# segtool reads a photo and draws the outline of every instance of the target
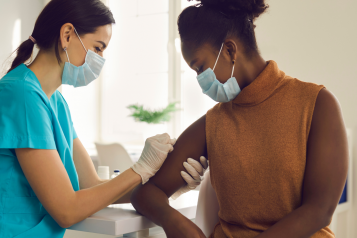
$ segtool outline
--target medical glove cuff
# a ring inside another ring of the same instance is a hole
[[[152,172],[145,167],[145,165],[144,165],[139,162],[137,162],[131,167],[137,174],[141,176],[142,180],[142,184],[144,185],[151,177],[155,175],[156,174]]]

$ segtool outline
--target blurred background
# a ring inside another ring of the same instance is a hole
[[[196,79],[196,74],[186,64],[182,58],[177,27],[177,17],[183,8],[195,3],[184,0],[103,0],[111,9],[116,20],[111,41],[105,53],[106,65],[100,78],[87,87],[75,88],[66,85],[59,88],[69,105],[77,134],[91,155],[96,166],[101,164],[95,144],[121,143],[133,161],[137,159],[147,136],[155,133],[168,132],[171,136],[176,137],[193,122],[206,113],[215,103],[202,93]],[[357,138],[357,18],[355,12],[357,0],[307,0],[293,1],[267,0],[271,8],[256,21],[256,37],[261,54],[265,60],[274,60],[285,73],[301,80],[325,85],[340,101],[346,126],[349,132],[350,166],[346,198],[337,211],[331,226],[338,238],[350,238],[357,237],[357,210],[356,165],[352,159],[356,158],[357,142],[352,138]],[[4,62],[19,45],[31,35],[36,18],[48,0],[0,0],[1,47],[0,54],[0,64]],[[170,114],[170,120],[156,125],[135,121],[127,106],[134,104],[143,105],[146,109],[156,110],[163,109],[171,102],[177,102],[178,111]]]

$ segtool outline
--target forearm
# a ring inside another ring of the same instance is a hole
[[[70,226],[86,218],[91,215],[97,211],[102,209],[118,200],[127,194],[134,189],[137,185],[141,183],[141,177],[131,169],[129,169],[124,172],[115,178],[111,180],[102,183],[98,185],[91,188],[80,190],[75,193],[72,199],[68,199],[68,203],[66,215],[66,226]]]
[[[292,212],[271,227],[267,230],[256,237],[257,238],[274,238],[278,237],[301,238],[308,238],[318,231],[324,227],[328,225],[331,220],[331,216],[326,211],[325,213],[323,209],[319,210],[316,209],[316,204],[315,206],[307,205],[303,205]]]
[[[77,138],[73,140],[73,159],[76,169],[77,175],[78,173],[79,184],[81,189],[87,189],[95,186],[101,183],[102,181],[97,174],[95,167],[91,158],[88,153],[79,139],[80,138]]]
[[[132,203],[138,212],[145,216],[152,221],[163,228],[167,237],[170,238],[184,237],[197,238],[204,238],[206,237],[200,229],[191,221],[169,205],[168,199],[168,195],[164,193],[161,189],[152,184],[148,183],[143,186],[138,186],[134,191],[131,199]]]
[[[148,182],[145,186],[138,186],[136,189],[135,188],[131,197],[131,202],[135,208],[138,212],[145,216],[156,224],[163,227],[165,224],[171,217],[179,212],[174,209],[169,205],[169,201],[167,196],[162,190],[158,188],[154,185]]]
[[[133,191],[135,187],[122,196],[118,197],[119,198],[112,203],[113,204],[118,204],[131,203],[130,198]],[[107,182],[111,180],[109,179],[99,179],[96,185],[102,184]]]
[[[130,198],[133,191],[135,187],[133,189],[127,192],[127,193],[120,197],[111,204],[118,204],[131,203]],[[99,179],[97,185],[102,184],[111,180],[107,179]]]
[[[114,201],[112,204],[118,204],[131,203],[130,199],[133,191],[135,188],[134,186],[134,188],[125,194],[121,197]]]

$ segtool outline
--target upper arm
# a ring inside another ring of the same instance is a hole
[[[173,194],[180,188],[187,183],[182,179],[180,172],[185,170],[183,164],[188,158],[192,158],[199,161],[200,156],[206,156],[207,152],[206,146],[206,142],[205,123],[206,116],[203,116],[189,127],[181,134],[176,143],[174,147],[174,151],[170,153],[160,169],[155,176],[150,179],[148,183],[153,184],[162,190],[169,197]]]
[[[326,214],[331,217],[337,205],[343,190],[347,175],[348,163],[348,152],[347,137],[344,123],[339,103],[336,97],[326,89],[322,89],[317,98],[313,115],[307,146],[307,153],[306,166],[303,189],[303,204],[312,204]]]
[[[21,167],[27,180],[41,203],[50,214],[59,224],[65,214],[66,210],[65,208],[70,206],[73,199],[72,199],[75,194],[70,180],[66,170],[58,154],[57,150],[48,150],[30,149],[24,148],[26,149],[16,149],[16,154]]]

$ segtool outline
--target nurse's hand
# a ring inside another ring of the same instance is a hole
[[[142,184],[145,184],[151,177],[155,175],[160,168],[167,157],[168,153],[173,152],[173,146],[176,142],[176,139],[171,139],[169,135],[166,133],[151,137],[146,140],[144,149],[137,163],[136,163],[131,167],[135,172],[141,176],[142,180]]]
[[[208,160],[203,156],[200,157],[200,162],[197,161],[191,158],[186,159],[188,161],[183,163],[183,165],[187,171],[188,172],[182,171],[181,170],[181,175],[184,180],[186,181],[187,185],[183,187],[176,192],[171,196],[171,198],[176,199],[183,194],[189,191],[196,189],[196,187],[200,185],[204,178],[204,174],[206,171],[208,167]]]

